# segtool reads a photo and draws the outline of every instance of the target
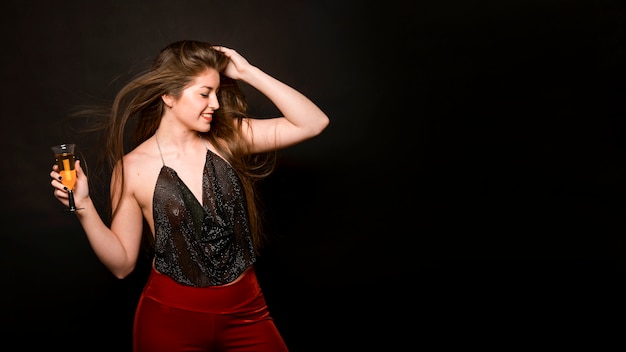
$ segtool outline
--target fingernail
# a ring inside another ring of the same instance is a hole
[[[62,180],[62,176],[59,176],[58,179],[61,180]]]
[[[63,189],[67,191],[69,189],[67,187],[63,187]]]

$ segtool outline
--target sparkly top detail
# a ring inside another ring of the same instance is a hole
[[[232,167],[227,162],[207,148],[202,184],[202,205],[178,176],[175,170],[163,164],[157,180],[153,198],[153,214],[155,225],[155,269],[182,284],[197,287],[223,285],[233,281],[256,261],[250,231],[246,199],[240,180]]]

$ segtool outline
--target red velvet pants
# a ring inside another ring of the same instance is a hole
[[[216,351],[267,351],[276,352],[288,350],[270,315],[253,268],[244,273],[237,281],[227,285],[199,288],[182,285],[153,269],[138,303],[134,322],[133,351],[140,352]]]

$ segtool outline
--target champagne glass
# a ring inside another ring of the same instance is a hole
[[[51,148],[55,156],[57,167],[58,165],[58,171],[61,176],[61,181],[64,186],[68,188],[69,207],[66,211],[73,212],[78,210],[75,205],[73,191],[76,181],[75,158],[75,144],[62,144],[51,147]]]

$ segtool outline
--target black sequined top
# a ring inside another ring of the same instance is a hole
[[[207,149],[207,154],[203,174],[203,198],[201,204],[173,169],[163,164],[157,180],[153,198],[153,213],[155,224],[155,269],[169,276],[181,284],[198,287],[223,285],[233,281],[256,261],[249,226],[246,198],[238,175],[226,161]]]

